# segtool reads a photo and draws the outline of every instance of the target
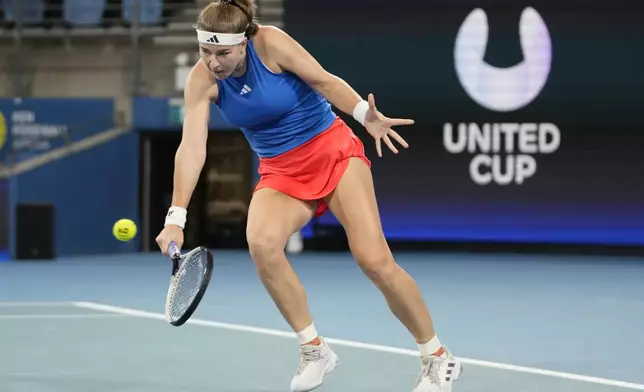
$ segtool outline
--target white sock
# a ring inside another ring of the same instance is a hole
[[[434,336],[431,340],[425,343],[417,345],[419,346],[420,356],[423,357],[429,356],[434,354],[438,351],[443,347],[437,336]]]
[[[318,333],[313,323],[303,330],[297,333],[301,346],[302,345],[310,342],[318,337]]]

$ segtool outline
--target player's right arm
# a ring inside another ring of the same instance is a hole
[[[174,187],[172,201],[172,206],[187,208],[198,180],[206,159],[210,100],[217,97],[212,93],[217,86],[212,81],[208,72],[202,68],[202,64],[198,63],[191,71],[188,76],[184,93],[184,104],[185,111],[181,142],[175,154]]]
[[[167,252],[171,241],[175,241],[179,248],[183,245],[183,230],[185,226],[188,206],[206,159],[210,100],[216,100],[218,95],[217,86],[206,67],[200,61],[191,71],[187,77],[184,95],[184,118],[181,142],[176,152],[175,157],[172,204],[166,217],[164,228],[155,240],[163,253]]]

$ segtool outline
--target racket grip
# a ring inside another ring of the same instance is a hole
[[[177,242],[171,241],[168,247],[168,255],[171,259],[172,258],[175,256],[180,254],[180,251],[176,243]]]

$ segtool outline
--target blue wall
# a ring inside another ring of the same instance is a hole
[[[119,242],[112,235],[112,227],[115,221],[121,218],[129,218],[138,221],[139,186],[138,171],[139,153],[138,134],[132,133],[90,149],[50,163],[14,177],[10,181],[9,224],[10,231],[9,240],[11,251],[15,256],[15,208],[18,203],[49,203],[55,206],[55,251],[58,256],[109,253],[139,250],[138,238],[128,243]],[[114,103],[112,99],[34,98],[30,99],[0,99],[0,112],[6,120],[8,141],[14,147],[32,139],[36,143],[16,154],[15,160],[20,161],[39,155],[64,144],[66,139],[76,141],[114,127]],[[40,143],[53,135],[49,143]]]
[[[134,132],[102,145],[48,164],[10,179],[8,215],[1,218],[8,220],[10,250],[15,256],[15,206],[20,203],[49,203],[55,206],[55,251],[57,256],[127,252],[138,251],[140,247],[140,235],[128,243],[119,242],[112,235],[112,227],[115,221],[122,218],[133,219],[140,227],[139,202],[139,134]],[[37,142],[33,147],[24,149],[14,157],[18,162],[38,155],[65,144],[60,135],[68,135],[69,140],[76,141],[113,127],[114,103],[112,99],[44,98],[0,99],[0,114],[6,121],[7,144],[33,140]],[[182,101],[170,98],[136,98],[133,103],[133,127],[135,131],[181,131],[181,120],[178,116]],[[227,131],[232,129],[220,116],[214,104],[210,124],[211,130]],[[52,133],[58,135],[44,145],[38,143]],[[0,245],[0,259],[3,250]]]
[[[181,131],[182,127],[182,115],[183,99],[179,98],[153,97],[138,97],[133,100],[133,126],[138,130],[165,131]],[[211,102],[209,122],[208,124],[211,131],[233,131],[237,129],[225,121],[216,105]]]
[[[10,229],[9,226],[9,196],[10,194],[9,181],[5,179],[0,179],[0,262],[9,260],[9,233]]]
[[[55,207],[55,243],[57,255],[96,254],[139,250],[139,236],[128,243],[119,242],[112,236],[112,227],[115,221],[121,218],[128,218],[138,221],[139,178],[138,169],[138,134],[132,133],[91,149],[25,173],[13,179],[14,193],[19,203],[53,203]]]

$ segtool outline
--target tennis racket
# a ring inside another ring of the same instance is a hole
[[[172,271],[169,288],[166,299],[165,310],[165,317],[168,322],[175,326],[181,326],[190,318],[198,306],[205,293],[210,282],[214,264],[212,253],[203,247],[199,247],[185,254],[181,254],[176,243],[171,241],[168,249],[168,253],[172,261]]]

